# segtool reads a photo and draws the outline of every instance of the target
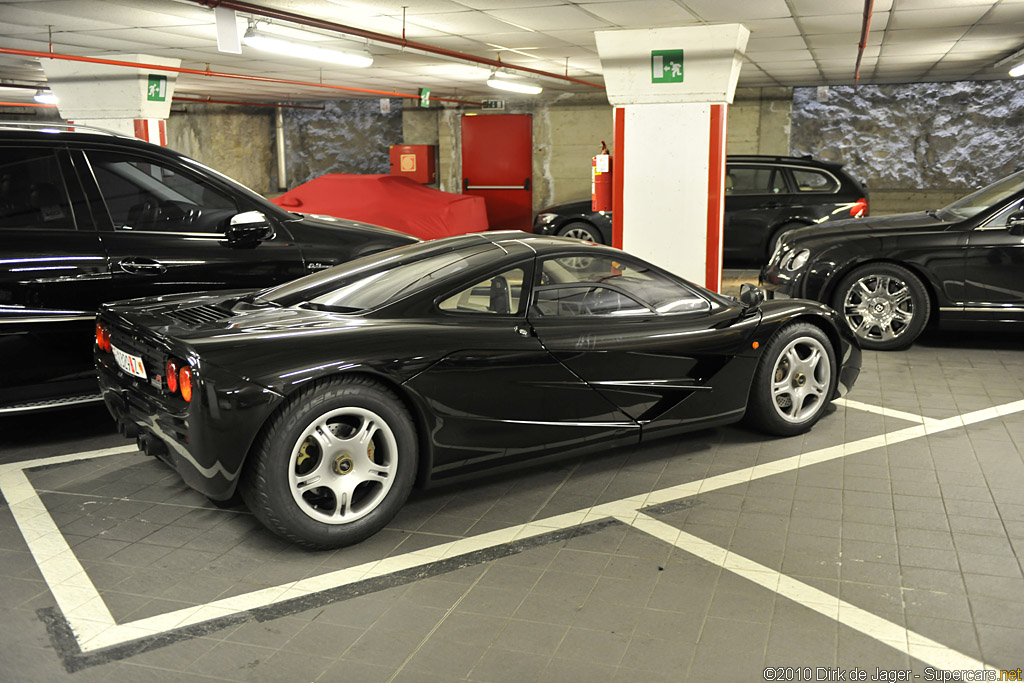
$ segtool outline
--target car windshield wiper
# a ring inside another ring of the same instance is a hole
[[[925,212],[928,216],[929,216],[933,218],[941,220],[939,216],[939,211],[934,209],[930,209]]]

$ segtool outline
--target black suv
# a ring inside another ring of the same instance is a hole
[[[778,238],[787,230],[834,220],[868,215],[868,196],[863,186],[841,170],[841,165],[803,157],[788,157],[745,155],[729,155],[726,166],[723,258],[728,263],[764,263],[773,252]],[[612,213],[591,211],[591,201],[587,199],[553,206],[538,213],[534,222],[534,233],[568,236],[604,244],[612,244]]]
[[[217,172],[171,150],[110,133],[58,124],[0,123],[0,414],[99,400],[92,360],[95,312],[102,302],[145,296],[227,289],[254,289],[269,286],[358,257],[419,240],[391,230],[345,220],[316,220],[287,212]]]

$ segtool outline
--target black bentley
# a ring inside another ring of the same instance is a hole
[[[94,352],[104,398],[124,435],[137,438],[142,449],[165,460],[193,487],[216,501],[230,499],[236,490],[266,527],[309,547],[335,547],[360,541],[384,526],[397,512],[413,486],[590,449],[598,450],[746,418],[771,434],[794,435],[812,427],[832,399],[847,392],[859,374],[860,352],[831,309],[811,301],[764,302],[761,290],[749,287],[738,300],[704,290],[617,250],[569,239],[497,232],[460,236],[393,249],[259,292],[154,298],[105,306],[100,315]]]
[[[761,270],[760,283],[773,296],[802,297],[828,303],[839,312],[846,326],[856,334],[864,348],[887,350],[908,347],[929,323],[947,327],[1019,329],[1024,322],[1024,172],[1017,172],[939,210],[864,219],[786,232],[768,265]]]

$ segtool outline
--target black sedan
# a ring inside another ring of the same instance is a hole
[[[1020,329],[1024,321],[1024,172],[1014,173],[940,210],[882,217],[787,232],[768,265],[761,272],[760,281],[772,296],[808,298],[831,304],[866,349],[892,350],[908,347],[929,323],[950,328]]]
[[[723,258],[726,263],[764,263],[773,252],[778,236],[791,229],[868,215],[868,195],[863,185],[842,170],[841,165],[811,158],[756,155],[729,155],[726,166],[723,232]],[[547,207],[536,215],[533,228],[535,234],[560,235],[603,244],[612,244],[612,213],[608,211],[592,211],[590,198]]]
[[[671,434],[747,419],[770,434],[794,435],[812,427],[831,400],[851,388],[860,370],[860,350],[829,308],[811,301],[764,302],[761,289],[746,289],[739,300],[706,291],[617,250],[566,239],[494,232],[455,237],[398,248],[259,292],[160,298],[103,307],[94,352],[104,398],[122,432],[178,470],[186,483],[215,500],[231,499],[236,490],[267,528],[308,547],[335,547],[358,542],[382,528],[396,513],[414,485],[446,482],[461,476],[588,450],[603,450]]]
[[[319,220],[290,213],[213,170],[169,149],[102,131],[54,124],[0,123],[0,347],[5,353],[0,365],[0,414],[26,411],[99,400],[89,343],[94,331],[96,312],[102,302],[163,294],[271,286],[357,257],[417,241],[408,235],[370,225],[333,219]]]

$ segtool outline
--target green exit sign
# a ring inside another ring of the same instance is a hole
[[[679,83],[684,81],[683,66],[684,52],[681,48],[677,50],[652,50],[651,55],[651,75],[652,83]]]
[[[149,74],[148,78],[147,95],[147,101],[157,101],[162,102],[167,100],[167,77],[163,75],[153,74]]]

